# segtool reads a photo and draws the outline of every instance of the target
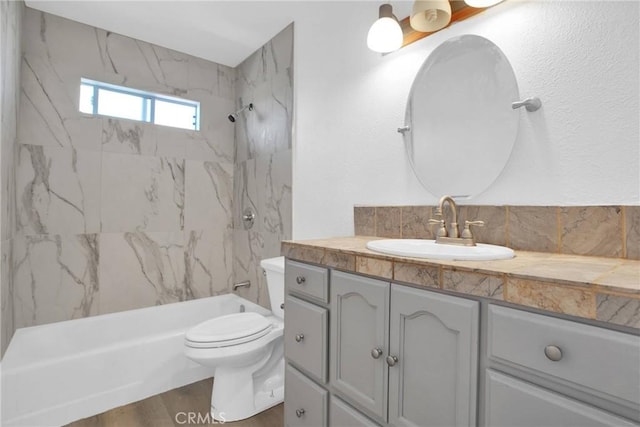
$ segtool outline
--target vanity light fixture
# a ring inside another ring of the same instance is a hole
[[[467,5],[471,7],[478,8],[485,8],[490,7],[502,2],[503,0],[464,0]]]
[[[420,32],[435,32],[445,27],[450,23],[452,14],[450,1],[446,0],[414,0],[412,11],[410,18],[410,24],[413,29]]]
[[[386,53],[394,51],[400,48],[403,42],[403,33],[397,18],[393,15],[392,6],[389,4],[382,4],[379,9],[379,19],[375,21],[369,30],[367,37],[367,46],[373,51],[381,53]]]

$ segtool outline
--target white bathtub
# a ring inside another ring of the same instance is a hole
[[[241,303],[247,310],[267,314],[268,310],[235,295],[229,294],[219,296],[26,328],[17,330],[2,361],[2,426],[58,426],[83,418],[212,376],[212,371],[186,358],[183,354],[183,335],[188,328],[207,319],[240,311]]]

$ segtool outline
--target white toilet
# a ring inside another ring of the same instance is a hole
[[[188,358],[205,366],[215,368],[211,405],[211,414],[214,419],[221,421],[235,421],[245,419],[282,402],[284,398],[284,348],[283,344],[284,312],[280,305],[284,302],[284,256],[262,260],[260,264],[266,273],[268,290],[272,309],[272,315],[266,316],[253,312],[236,313],[215,318],[197,325],[188,331],[185,336],[185,354]]]

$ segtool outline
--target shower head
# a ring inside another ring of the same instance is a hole
[[[228,115],[228,118],[230,122],[235,123],[238,117],[238,114],[247,109],[250,111],[254,110],[253,109],[253,104],[249,103],[237,111]]]

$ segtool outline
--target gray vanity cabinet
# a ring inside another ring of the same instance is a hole
[[[389,368],[389,423],[398,427],[450,426],[475,426],[478,353],[478,330],[479,304],[474,301],[392,284],[391,289],[390,344],[389,355],[397,357],[398,362]]]
[[[529,427],[552,426],[575,427],[625,427],[638,426],[631,422],[559,394],[492,370],[488,370],[486,384],[486,425],[493,427]]]
[[[331,352],[330,361],[330,385],[341,397],[380,420],[396,427],[463,426],[475,426],[478,348],[478,302],[420,290],[351,274],[331,271],[330,310]]]
[[[361,407],[386,420],[388,371],[385,361],[388,345],[389,283],[342,272],[332,271],[330,297],[331,304],[330,317],[331,332],[330,379],[331,385]]]

